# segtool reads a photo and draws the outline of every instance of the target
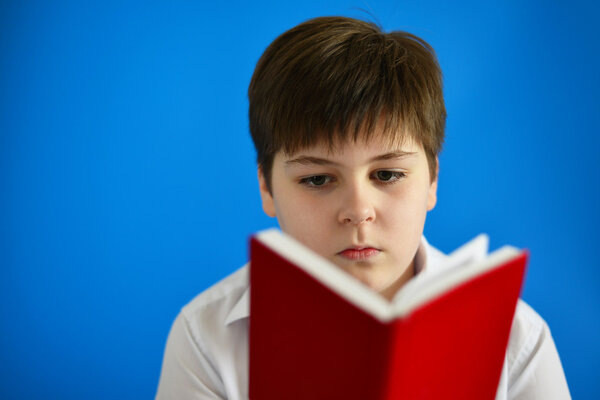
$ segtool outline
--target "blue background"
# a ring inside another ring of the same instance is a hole
[[[179,309],[196,294],[245,263],[247,235],[276,223],[262,214],[257,188],[253,150],[248,131],[246,91],[255,63],[266,46],[280,33],[310,17],[338,14],[371,19],[365,9],[387,29],[403,29],[421,36],[436,48],[444,73],[448,117],[446,146],[442,154],[438,206],[429,216],[426,233],[431,242],[448,252],[480,232],[490,233],[492,249],[508,243],[531,249],[531,261],[523,296],[550,324],[574,399],[600,397],[600,305],[598,248],[599,200],[599,72],[598,8],[590,2],[505,1],[501,2],[391,1],[308,1],[302,3],[157,1],[141,2],[1,1],[0,10],[0,399],[151,399],[156,389],[166,335]]]

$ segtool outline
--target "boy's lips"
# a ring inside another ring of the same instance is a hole
[[[352,261],[364,261],[376,256],[376,255],[380,253],[380,250],[372,247],[351,247],[353,248],[348,248],[338,253],[342,257]]]

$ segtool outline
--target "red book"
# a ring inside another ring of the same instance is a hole
[[[444,268],[442,273],[417,275],[402,288],[392,303],[293,239],[274,229],[259,233],[251,239],[250,289],[250,351],[249,394],[251,400],[342,399],[347,400],[436,399],[495,399],[512,322],[523,279],[528,253],[506,246],[479,260]]]

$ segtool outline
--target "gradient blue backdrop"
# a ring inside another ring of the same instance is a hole
[[[248,132],[246,89],[255,64],[264,48],[281,32],[310,17],[337,14],[368,18],[364,8],[387,29],[404,29],[420,35],[436,47],[444,73],[448,113],[447,140],[441,163],[438,207],[429,215],[426,232],[430,241],[447,252],[480,232],[490,233],[492,249],[506,242],[531,249],[531,261],[523,296],[550,323],[574,399],[600,397],[599,263],[596,257],[599,222],[599,63],[598,8],[590,2],[500,1],[493,2],[399,1],[307,1],[301,3],[168,1],[158,2],[1,1],[0,6],[0,399],[149,399],[155,393],[167,331],[179,308],[205,288],[246,262],[246,238],[254,231],[276,223],[262,214],[255,175],[254,153]]]

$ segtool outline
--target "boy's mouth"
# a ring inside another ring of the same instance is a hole
[[[365,247],[361,248],[348,248],[338,253],[342,257],[352,261],[365,261],[379,254],[380,250],[375,248],[369,247]]]

